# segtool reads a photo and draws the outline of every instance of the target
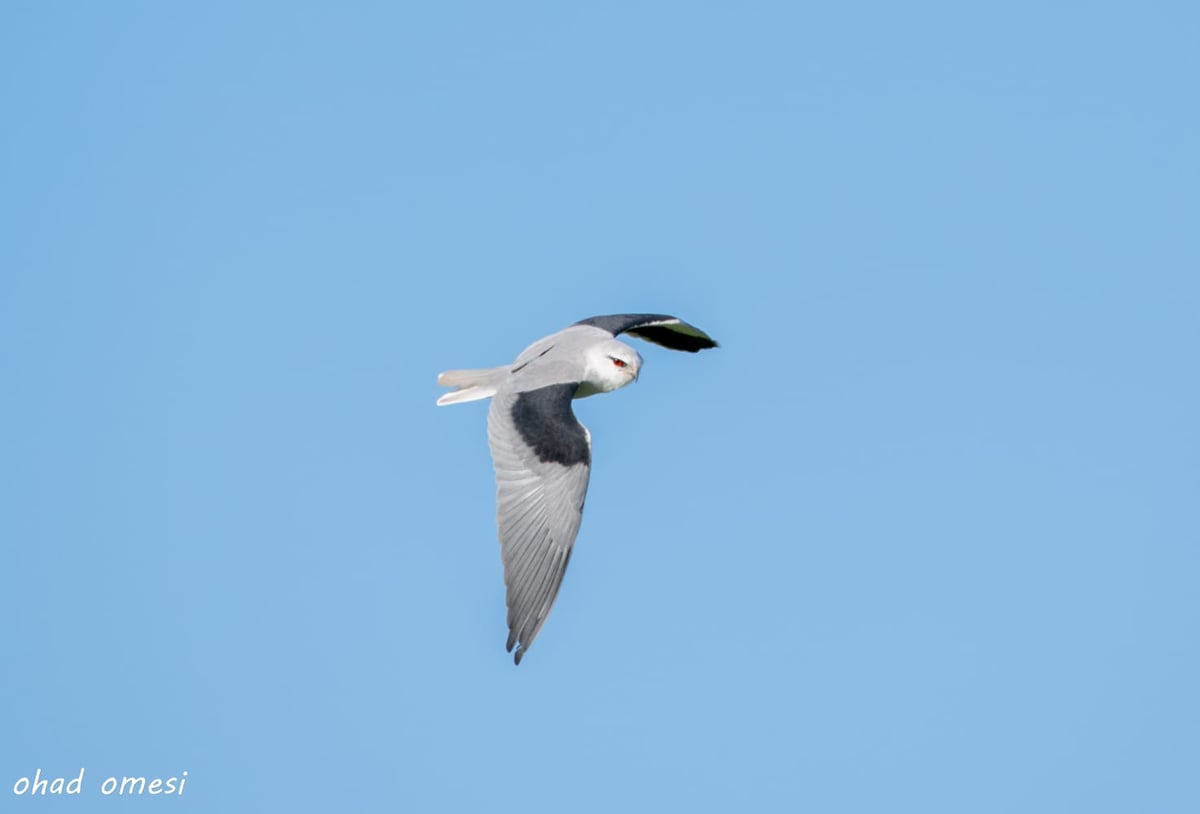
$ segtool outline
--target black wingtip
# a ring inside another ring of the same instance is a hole
[[[615,336],[626,332],[650,342],[675,350],[691,352],[717,347],[717,343],[703,331],[676,317],[670,315],[646,313],[642,314],[618,314],[590,317],[575,324],[593,326],[609,332]]]
[[[517,642],[517,637],[515,629],[510,634],[506,644],[506,652],[513,653],[514,665],[519,665],[524,655],[525,649],[524,645]],[[514,646],[516,649],[514,653]]]
[[[648,325],[630,329],[626,332],[645,340],[673,350],[695,353],[704,350],[718,347],[718,343],[706,334],[691,326],[686,326],[694,332],[677,330],[674,326],[660,325]]]

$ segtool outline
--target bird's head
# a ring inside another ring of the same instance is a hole
[[[624,386],[637,379],[643,360],[636,350],[614,339],[598,343],[589,348],[586,355],[587,365],[584,383],[587,389],[597,393],[610,392]]]

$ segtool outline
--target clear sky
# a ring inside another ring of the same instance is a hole
[[[1200,809],[1200,105],[1200,14],[1193,3],[52,3],[13,1],[0,13],[0,811],[823,812],[1194,812]],[[646,361],[639,385],[575,405],[595,444],[592,483],[582,530],[556,609],[520,668],[508,657],[484,402],[436,409],[439,370],[507,363],[529,342],[588,315],[632,311],[674,313],[713,334],[722,348],[693,356],[635,342]],[[182,777],[184,794],[155,802],[100,794],[107,776]],[[13,795],[13,785],[35,773],[84,778],[80,795],[56,801]]]

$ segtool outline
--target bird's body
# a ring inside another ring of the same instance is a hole
[[[636,350],[614,338],[622,331],[677,350],[696,351],[717,346],[705,333],[674,317],[652,314],[596,316],[536,341],[524,350],[511,365],[482,369],[450,371],[438,375],[439,384],[457,388],[438,399],[439,406],[492,397],[487,428],[498,487],[497,515],[507,591],[509,637],[506,645],[518,664],[542,627],[560,586],[579,527],[590,473],[591,443],[589,432],[574,416],[571,400],[616,390],[637,379],[643,360]]]

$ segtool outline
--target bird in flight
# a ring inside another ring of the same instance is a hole
[[[620,314],[588,318],[532,343],[509,365],[480,369],[446,371],[438,376],[439,385],[456,388],[437,399],[440,406],[492,397],[488,418],[488,437],[496,475],[498,499],[497,520],[506,589],[508,636],[506,647],[518,665],[538,634],[557,595],[580,525],[591,465],[591,435],[572,413],[571,400],[616,390],[637,379],[643,363],[640,353],[615,338],[623,332],[671,349],[693,353],[718,346],[705,332],[675,317],[658,314]]]

